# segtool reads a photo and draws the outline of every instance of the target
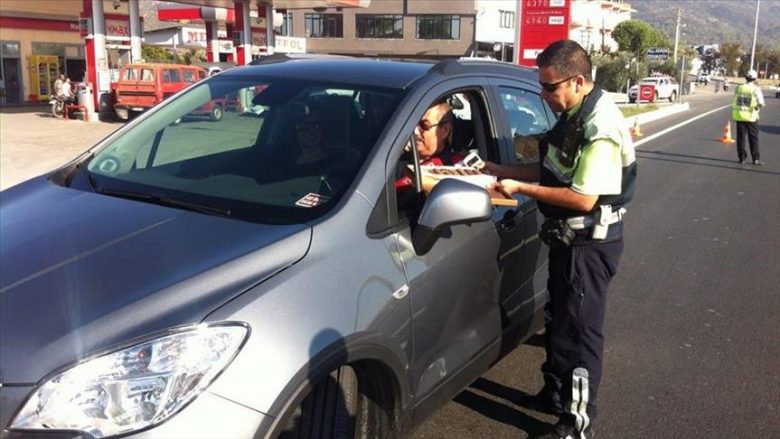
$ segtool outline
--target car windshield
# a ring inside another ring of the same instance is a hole
[[[86,173],[88,186],[100,193],[151,202],[166,200],[164,204],[172,206],[199,206],[240,219],[267,224],[295,223],[313,219],[332,208],[350,185],[400,99],[402,91],[300,80],[218,75],[200,83],[185,93],[165,103],[102,149],[90,160]]]

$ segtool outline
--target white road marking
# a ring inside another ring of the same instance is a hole
[[[730,104],[712,110],[677,124],[673,126],[651,135],[641,140],[634,142],[634,146],[637,147],[647,142],[665,134],[693,122],[710,114],[731,106]],[[729,117],[729,121],[731,121],[731,117]]]

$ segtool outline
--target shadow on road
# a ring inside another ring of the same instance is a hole
[[[764,170],[751,164],[740,165],[736,160],[729,160],[707,157],[657,151],[652,151],[637,149],[637,157],[645,159],[694,165],[727,169],[763,174],[774,175],[780,175],[779,171],[770,171]],[[728,163],[731,165],[714,164],[698,162],[701,160]],[[679,157],[680,159],[669,158],[660,156]]]
[[[780,134],[780,126],[772,125],[768,125],[762,124],[760,125],[759,126],[759,131],[764,132],[770,134]]]
[[[469,390],[465,390],[453,399],[456,402],[489,418],[502,423],[513,426],[527,433],[529,437],[534,437],[549,431],[551,424],[539,420],[513,408],[509,405],[489,399]],[[485,379],[481,378],[470,385],[473,389],[478,389],[513,403],[515,399],[521,400],[529,397],[529,395]],[[522,406],[519,402],[515,404]]]

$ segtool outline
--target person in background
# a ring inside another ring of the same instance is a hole
[[[72,86],[71,81],[69,77],[65,77],[60,87],[60,91],[59,95],[66,105],[73,103],[75,95]]]
[[[59,74],[57,80],[55,80],[52,90],[52,94],[57,97],[60,97],[62,85],[63,84],[65,79],[65,75],[63,74]]]
[[[732,102],[732,116],[736,123],[736,137],[738,160],[740,164],[744,164],[747,156],[745,145],[745,137],[748,138],[753,165],[763,165],[764,163],[760,158],[758,125],[759,115],[759,109],[765,105],[764,97],[760,88],[755,82],[757,75],[756,71],[751,69],[747,72],[746,77],[747,82],[736,87],[734,96]]]
[[[633,197],[636,172],[635,152],[630,135],[623,127],[623,116],[610,97],[594,84],[591,76],[592,64],[586,51],[573,40],[561,40],[551,44],[538,55],[539,80],[542,87],[541,96],[555,112],[561,113],[559,120],[540,142],[540,163],[509,166],[485,162],[483,172],[506,178],[497,182],[493,188],[508,195],[517,193],[534,198],[545,217],[539,236],[550,247],[548,288],[550,300],[545,309],[545,340],[546,360],[542,367],[545,387],[527,403],[541,410],[557,414],[559,420],[543,438],[583,438],[592,436],[592,423],[596,416],[597,391],[601,380],[604,339],[602,330],[605,316],[607,290],[612,277],[616,274],[623,249],[622,220],[626,205]]]

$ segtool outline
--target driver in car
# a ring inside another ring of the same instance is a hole
[[[427,110],[414,130],[414,139],[421,165],[448,166],[462,161],[464,157],[459,153],[454,151],[451,147],[454,117],[451,106],[445,98],[436,102]],[[408,161],[402,159],[399,168],[399,176],[395,183],[396,189],[401,190],[414,187],[414,181],[408,174]],[[430,188],[426,187],[426,191],[432,188],[432,183]]]

